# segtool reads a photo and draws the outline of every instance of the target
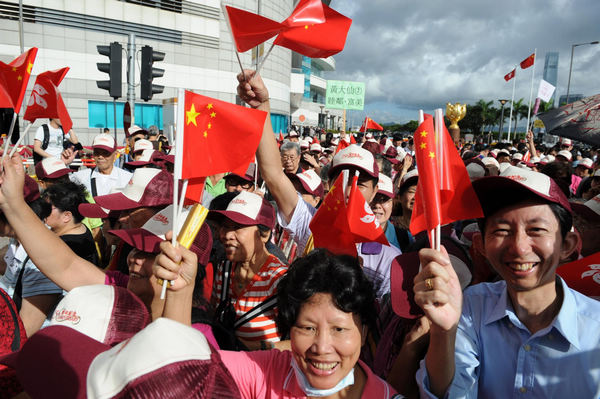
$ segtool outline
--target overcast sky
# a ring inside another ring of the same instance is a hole
[[[537,48],[534,85],[534,98],[542,75],[546,52],[559,51],[559,63],[557,89],[558,95],[566,94],[571,48],[572,44],[600,40],[600,0],[506,0],[502,1],[482,0],[334,0],[330,6],[353,20],[344,51],[335,56],[338,70],[327,75],[329,79],[364,81],[366,85],[366,113],[379,122],[404,122],[417,118],[417,109],[431,110],[440,107],[444,109],[447,102],[475,103],[479,99],[492,100],[511,98],[512,82],[506,83],[503,77]],[[587,96],[600,93],[600,44],[577,47],[574,54],[570,93],[581,93]],[[521,98],[529,99],[532,67],[523,71],[517,68],[515,101]],[[349,117],[359,120],[365,113],[354,112]]]

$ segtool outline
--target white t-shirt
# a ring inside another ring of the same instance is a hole
[[[48,146],[45,150],[47,153],[56,158],[59,159],[63,150],[63,134],[61,128],[55,129],[50,124],[46,124],[49,130],[49,137]],[[42,124],[37,130],[34,139],[40,141],[43,145],[44,137],[44,130]],[[68,133],[64,135],[64,140],[66,141],[70,139],[70,135]]]
[[[125,187],[129,182],[133,174],[114,165],[110,175],[101,174],[95,167],[93,170],[89,169],[84,169],[71,174],[70,175],[71,181],[84,185],[90,194],[94,195],[91,184],[91,179],[95,177],[96,194],[97,196],[109,194],[112,188],[120,189]]]

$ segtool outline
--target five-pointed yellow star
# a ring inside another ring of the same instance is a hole
[[[338,209],[337,205],[336,207],[335,205],[334,210],[337,211]]]
[[[32,66],[33,68],[33,63],[30,62],[28,65],[27,69],[27,73],[30,74],[31,74]]]
[[[426,137],[428,133],[427,131],[422,131],[421,134],[422,137]]]
[[[196,126],[197,126],[196,117],[201,114],[195,110],[195,106],[193,103],[188,111],[186,111],[186,116],[187,120],[186,125],[188,125],[191,123],[192,123]]]
[[[207,129],[211,129],[212,125],[213,124],[209,123],[208,122]]]
[[[17,68],[16,67],[12,67],[12,72],[16,72],[17,70]]]
[[[204,131],[203,134],[205,138],[208,136],[207,131]]]
[[[304,25],[306,26],[303,28],[308,29],[308,25]]]
[[[211,103],[210,102],[207,106],[207,109],[212,109],[213,108],[213,104]]]
[[[216,112],[212,112],[210,115],[211,119],[212,118],[216,117]]]
[[[421,143],[420,146],[421,149],[425,149],[427,146],[427,144],[425,143]]]
[[[22,80],[22,76],[19,75],[17,79],[20,81]]]
[[[435,157],[435,153],[434,152],[430,152],[429,155],[430,158],[434,158]]]

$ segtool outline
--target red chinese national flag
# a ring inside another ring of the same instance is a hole
[[[38,75],[34,86],[25,112],[24,119],[32,123],[39,118],[59,118],[65,134],[71,130],[73,124],[57,86],[58,86],[70,68],[66,67],[59,70],[49,71],[44,72]]]
[[[14,108],[12,100],[3,83],[3,79],[0,79],[0,108]]]
[[[530,56],[525,59],[520,63],[520,67],[523,69],[525,69],[533,65],[535,61],[535,53],[532,53]]]
[[[325,20],[323,23],[318,23],[307,21],[299,26],[292,27],[281,32],[277,37],[274,44],[288,48],[301,54],[313,58],[326,58],[340,52],[344,48],[347,36],[352,20],[335,11],[326,5],[322,4]]]
[[[262,133],[267,114],[263,111],[247,108],[190,92],[185,90],[183,133],[183,142],[181,166],[182,179],[210,176],[214,174],[241,170],[245,171],[249,163],[253,161]]]
[[[364,198],[357,186],[358,177],[354,175],[351,190],[348,200],[347,211],[347,215],[349,230],[354,236],[354,243],[365,242],[378,242],[385,245],[390,245],[383,230],[379,224],[369,205]]]
[[[322,24],[325,20],[324,5],[321,0],[301,0],[292,13],[286,20],[280,23],[256,14],[229,6],[225,6],[225,13],[238,51],[243,52],[255,47],[283,31],[312,24]]]
[[[30,76],[38,48],[33,47],[8,64],[0,62],[0,83],[11,98],[12,107],[17,114],[19,112]]]
[[[585,295],[592,297],[600,297],[600,252],[598,252],[578,260],[558,267],[556,271],[558,275],[562,277],[569,287]]]
[[[513,78],[515,77],[516,72],[516,68],[504,76],[504,80],[508,82],[509,81]]]
[[[205,183],[206,177],[199,177],[197,178],[192,178],[188,180],[188,184],[185,195],[184,205],[191,205],[197,203],[202,203],[202,198],[204,190]]]
[[[281,24],[277,22],[253,13],[229,6],[225,6],[225,12],[236,46],[238,52],[244,52],[259,45],[280,32],[281,28]]]
[[[421,124],[415,133],[414,137],[416,157],[419,173],[415,202],[410,225],[411,232],[415,235],[424,230],[431,230],[438,225],[444,225],[459,220],[483,217],[483,212],[476,194],[472,186],[464,163],[460,157],[446,128],[436,137],[433,124],[433,119],[430,115],[426,115],[425,121]]]
[[[383,131],[383,127],[373,120],[371,118],[367,117],[363,123],[363,124],[359,130],[359,132],[365,132],[370,129],[374,130]]]
[[[313,236],[314,244],[314,248],[325,248],[336,254],[347,254],[353,256],[357,256],[357,252],[355,242],[348,226],[347,211],[344,199],[345,191],[343,184],[343,173],[341,173],[336,180],[312,219],[309,226]]]

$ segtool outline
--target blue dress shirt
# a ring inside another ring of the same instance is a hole
[[[569,288],[561,278],[556,279],[563,289],[563,302],[558,315],[549,326],[532,335],[515,314],[504,282],[478,284],[466,290],[464,294],[463,310],[458,328],[455,347],[455,376],[445,398],[562,398],[575,399],[585,398],[600,399],[600,303]],[[417,374],[422,398],[435,398],[428,390],[429,384],[424,359]]]

